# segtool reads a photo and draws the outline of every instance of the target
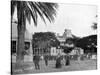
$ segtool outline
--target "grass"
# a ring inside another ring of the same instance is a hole
[[[49,61],[49,65],[47,66],[46,67],[44,61],[40,61],[40,70],[36,70],[34,66],[34,63],[30,62],[23,63],[23,67],[20,67],[18,70],[15,66],[15,64],[12,64],[12,68],[13,74],[24,74],[37,73],[43,73],[47,72],[45,73],[50,72],[57,72],[70,71],[76,71],[89,70],[96,70],[97,68],[97,60],[90,60],[78,61],[72,60],[71,59],[70,64],[69,66],[64,66],[63,64],[62,68],[58,69],[55,68],[55,61]]]

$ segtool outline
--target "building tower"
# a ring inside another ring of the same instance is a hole
[[[63,36],[65,39],[69,38],[73,38],[72,34],[70,29],[65,29],[64,34],[63,32]]]

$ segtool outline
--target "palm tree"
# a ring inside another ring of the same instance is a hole
[[[26,20],[30,21],[28,22],[31,23],[31,19],[32,17],[35,26],[37,26],[37,20],[38,16],[40,16],[42,20],[46,23],[45,21],[46,17],[48,19],[50,23],[53,22],[54,22],[54,18],[56,17],[56,10],[58,6],[58,4],[54,3],[48,3],[38,2],[26,1],[22,1],[12,0],[11,3],[11,20],[12,18],[16,7],[17,9],[17,17],[18,23],[17,21],[18,26],[17,24],[18,33],[18,37],[17,52],[17,57],[16,61],[18,61],[15,63],[21,63],[23,61],[24,57],[23,53],[24,51],[24,39],[25,35],[24,37],[26,26]]]
[[[94,22],[92,26],[93,30],[97,30],[97,22]],[[98,15],[96,15],[95,17],[97,20],[98,16]]]
[[[95,21],[92,26],[93,30],[97,30],[97,23]]]

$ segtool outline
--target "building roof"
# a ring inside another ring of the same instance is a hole
[[[67,38],[74,38],[74,37],[71,32],[71,30],[67,29],[66,28],[62,36],[56,35],[58,36],[56,36],[59,41],[61,42],[65,42]]]

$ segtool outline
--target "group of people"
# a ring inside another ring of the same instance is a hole
[[[61,68],[63,64],[65,66],[71,65],[70,64],[70,59],[69,55],[67,55],[64,57],[63,58],[59,55],[58,54],[56,61],[56,66],[54,67],[59,68]],[[66,60],[64,61],[63,62],[62,64],[62,59],[63,60]]]
[[[37,70],[41,69],[40,68],[39,61],[40,63],[40,56],[38,55],[34,55],[33,57],[33,61],[35,66],[36,71]],[[61,56],[62,55],[59,55],[57,56],[55,62],[56,60],[55,68],[61,68],[63,64],[62,65],[62,60],[63,60]],[[65,61],[65,66],[71,65],[70,64],[70,59],[68,55],[67,55],[64,57]],[[48,56],[44,56],[45,65],[48,66],[48,60],[49,62]]]
[[[35,69],[40,69],[40,65],[39,64],[40,60],[40,56],[39,55],[35,55],[33,56],[33,60],[35,67]],[[44,56],[45,65],[48,66],[48,57],[46,56]]]

